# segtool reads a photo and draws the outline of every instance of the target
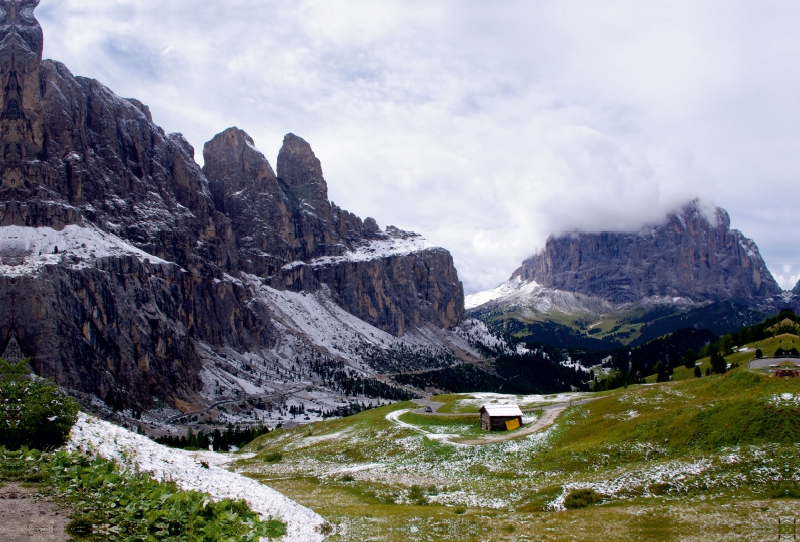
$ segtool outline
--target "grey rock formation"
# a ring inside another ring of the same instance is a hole
[[[513,276],[529,282],[534,281],[545,287],[594,296],[615,304],[632,303],[653,297],[682,298],[697,302],[731,300],[751,307],[772,303],[781,290],[767,268],[754,242],[737,230],[731,230],[729,214],[718,207],[715,216],[709,219],[694,202],[669,217],[666,223],[634,233],[577,233],[569,236],[549,239],[543,252],[525,261]]]
[[[365,221],[329,203],[321,166],[306,141],[289,134],[278,158],[278,177],[246,133],[232,127],[205,146],[205,173],[194,160],[194,150],[180,134],[168,134],[154,124],[149,109],[137,100],[121,98],[96,81],[74,76],[61,63],[41,59],[42,31],[33,15],[36,0],[0,0],[0,262],[0,349],[16,334],[23,352],[34,357],[34,370],[69,388],[137,409],[153,408],[155,397],[180,408],[204,404],[214,365],[225,366],[223,350],[246,359],[255,355],[266,367],[268,351],[282,344],[282,356],[291,356],[286,331],[301,335],[303,327],[286,319],[287,309],[275,306],[281,291],[322,294],[372,328],[400,337],[416,326],[446,330],[457,325],[463,317],[463,292],[448,252],[428,246],[416,235],[390,228],[382,232],[373,219]],[[309,348],[331,353],[306,336]]]
[[[379,328],[401,336],[412,326],[428,322],[447,328],[457,326],[463,315],[463,290],[449,253],[442,249],[425,247],[417,235],[390,227],[383,233],[373,218],[363,222],[356,216],[330,203],[320,163],[307,143],[295,135],[287,135],[278,157],[278,177],[247,134],[234,127],[212,139],[204,148],[205,168],[217,207],[230,216],[239,252],[238,260],[242,270],[266,278],[268,284],[280,290],[316,292],[324,285],[331,289],[337,302],[350,313]]]

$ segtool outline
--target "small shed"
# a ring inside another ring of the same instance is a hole
[[[517,405],[484,405],[480,411],[482,429],[489,431],[503,431],[517,429],[522,425],[522,413],[520,409]]]

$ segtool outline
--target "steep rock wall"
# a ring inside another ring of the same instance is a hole
[[[204,363],[223,350],[259,355],[282,341],[272,309],[253,285],[262,284],[296,292],[329,291],[339,307],[398,337],[417,324],[452,329],[463,317],[463,292],[450,255],[401,230],[381,231],[374,219],[362,220],[330,203],[321,166],[307,142],[289,133],[278,158],[278,176],[244,131],[229,129],[207,144],[205,174],[194,160],[194,150],[180,134],[167,134],[153,122],[149,109],[138,100],[121,98],[95,80],[75,76],[61,63],[41,59],[43,33],[33,14],[36,0],[0,0],[0,217],[0,349],[15,332],[25,353],[34,356],[35,370],[64,386],[137,409],[151,408],[155,396],[173,404],[196,404],[203,386]]]
[[[701,302],[731,300],[751,306],[770,301],[782,292],[764,263],[754,242],[730,227],[730,217],[719,207],[714,218],[707,218],[696,204],[692,204],[668,218],[667,223],[631,234],[609,233],[578,233],[565,237],[549,239],[543,252],[525,261],[513,276],[551,288],[595,296],[613,303],[636,302],[649,297],[682,297]]]

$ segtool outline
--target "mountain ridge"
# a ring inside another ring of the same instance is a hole
[[[329,203],[322,167],[308,143],[293,134],[287,134],[277,160],[278,175],[246,132],[231,127],[206,144],[204,169],[194,160],[195,150],[181,134],[166,134],[141,101],[123,98],[93,79],[74,76],[63,63],[41,59],[43,33],[33,14],[37,1],[0,0],[0,76],[5,82],[0,101],[0,295],[9,302],[0,305],[0,348],[15,336],[36,371],[83,398],[85,405],[105,404],[121,410],[152,412],[152,423],[229,398],[253,396],[283,398],[301,395],[318,411],[338,409],[354,383],[372,379],[394,386],[385,369],[416,353],[433,367],[483,359],[456,330],[464,318],[463,289],[449,252],[433,246],[418,235],[389,226],[383,231],[374,219],[363,220]]]

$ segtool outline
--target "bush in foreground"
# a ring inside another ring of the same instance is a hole
[[[25,447],[43,450],[54,449],[63,445],[77,419],[79,407],[77,402],[63,394],[52,381],[29,376],[27,360],[12,365],[0,359],[0,443],[13,450]]]

